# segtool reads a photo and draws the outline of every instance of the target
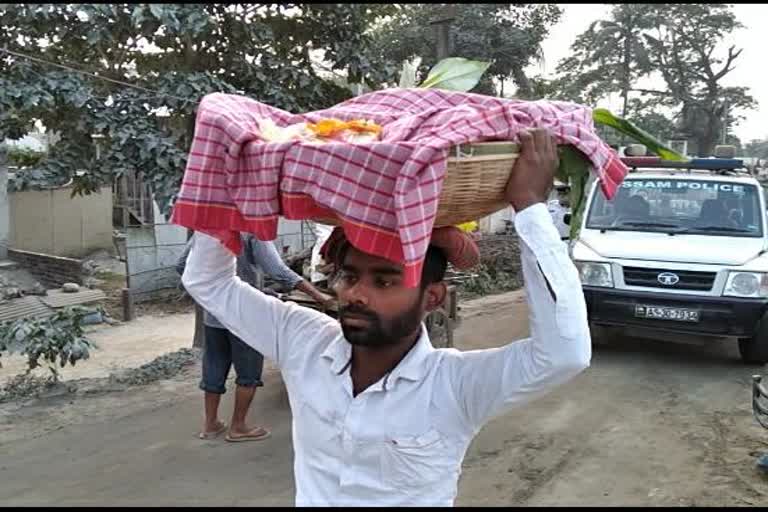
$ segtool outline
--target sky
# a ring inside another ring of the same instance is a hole
[[[751,111],[744,111],[745,119],[736,126],[731,126],[730,130],[744,143],[754,139],[768,139],[768,70],[764,52],[768,51],[768,40],[766,36],[768,13],[768,4],[733,4],[733,11],[738,19],[745,27],[732,32],[730,40],[719,46],[716,54],[726,56],[731,43],[744,50],[736,61],[734,70],[723,79],[722,83],[727,86],[748,86],[759,107]],[[551,77],[559,61],[569,55],[570,46],[577,36],[586,29],[593,20],[607,18],[612,4],[558,4],[564,11],[559,23],[552,28],[549,36],[542,45],[545,59],[543,68],[537,64],[530,67],[529,72]],[[596,105],[608,108],[615,112],[620,112],[621,108],[620,98],[616,97]],[[643,84],[660,88],[664,86],[663,82],[652,82]]]

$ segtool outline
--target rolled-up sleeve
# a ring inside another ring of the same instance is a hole
[[[568,255],[567,246],[562,242],[545,206],[538,204],[524,210],[514,217],[521,248],[521,258],[529,310],[530,338],[497,348],[453,353],[448,365],[450,376],[461,412],[471,430],[476,430],[493,417],[542,395],[571,379],[589,366],[591,358],[591,343],[586,308],[578,272]]]

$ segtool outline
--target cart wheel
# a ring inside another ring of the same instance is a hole
[[[453,347],[453,322],[445,311],[441,308],[434,311],[427,316],[425,322],[432,345],[436,348],[448,348]]]

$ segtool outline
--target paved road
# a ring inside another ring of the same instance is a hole
[[[482,430],[469,449],[459,489],[457,505],[768,505],[768,481],[754,470],[754,453],[768,449],[768,434],[751,419],[749,378],[760,369],[740,364],[734,346],[721,341],[698,346],[618,338],[596,352],[590,370],[542,400],[493,421]],[[201,415],[201,397],[196,388],[196,368],[178,378],[123,392],[84,397],[51,399],[38,405],[0,407],[0,503],[7,505],[293,505],[292,449],[290,439],[290,413],[279,375],[272,369],[265,374],[266,386],[258,391],[251,415],[254,421],[265,421],[273,429],[272,439],[261,443],[229,444],[222,440],[202,442],[194,437]],[[509,294],[468,304],[457,342],[461,349],[494,346],[526,334],[526,308],[519,294]],[[227,397],[224,410],[231,406]]]

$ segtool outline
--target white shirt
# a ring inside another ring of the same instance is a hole
[[[591,348],[585,304],[578,275],[543,203],[525,209],[515,217],[516,228],[521,242],[521,256],[529,305],[531,338],[497,348],[467,351],[433,348],[423,326],[421,338],[394,370],[354,398],[350,374],[351,346],[343,337],[338,321],[316,311],[270,297],[240,281],[235,274],[235,258],[210,236],[197,233],[182,281],[191,296],[241,339],[277,363],[286,386],[293,415],[292,429],[297,506],[387,506],[418,505],[453,506],[462,463],[469,443],[487,421],[548,392],[590,366]],[[544,274],[557,300],[548,291]]]

